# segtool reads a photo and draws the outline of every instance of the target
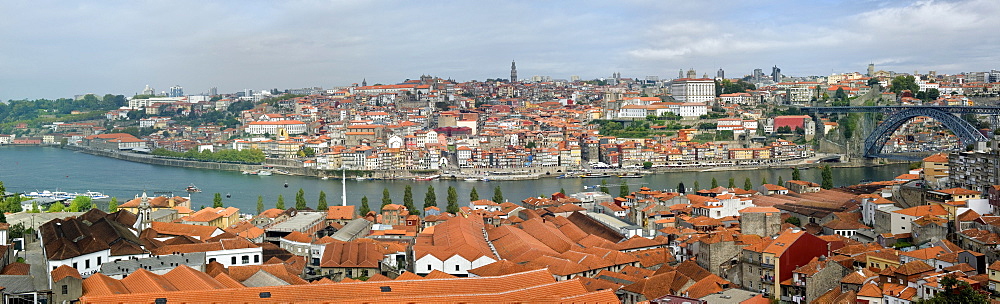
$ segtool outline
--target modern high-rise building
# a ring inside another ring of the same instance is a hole
[[[723,69],[721,67],[717,72],[716,79],[725,79],[725,73]]]
[[[781,73],[781,69],[776,66],[773,66],[771,75],[772,81],[776,82],[780,82],[782,77]]]
[[[209,90],[208,94],[209,96],[213,96],[218,95],[218,91],[217,87],[211,87]]]
[[[142,95],[148,95],[150,96],[155,94],[155,90],[151,87],[148,85],[147,84],[142,92]]]
[[[512,60],[510,76],[510,82],[512,83],[517,82],[518,78],[517,79],[517,74],[516,63]]]
[[[180,85],[176,85],[169,88],[169,97],[180,97],[184,96],[183,89]]]

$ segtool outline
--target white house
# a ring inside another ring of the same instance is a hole
[[[414,270],[417,275],[424,275],[436,270],[458,276],[468,276],[468,270],[491,264],[499,259],[495,254],[487,240],[485,234],[484,225],[481,217],[454,217],[441,224],[436,225],[432,234],[422,233],[418,235],[416,244],[413,248],[415,261]]]

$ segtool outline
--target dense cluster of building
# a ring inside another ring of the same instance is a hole
[[[967,179],[954,179],[961,155],[936,154],[925,159],[922,166],[893,179],[828,190],[811,181],[791,180],[781,185],[763,184],[754,189],[720,187],[681,192],[643,187],[620,198],[599,191],[525,198],[519,202],[470,201],[453,214],[428,205],[418,213],[393,203],[361,215],[354,206],[333,206],[326,210],[269,209],[257,215],[240,217],[236,207],[191,209],[191,198],[138,195],[110,213],[96,209],[74,213],[7,214],[8,221],[16,225],[36,225],[37,233],[6,240],[7,225],[0,232],[4,248],[0,278],[4,299],[43,300],[53,303],[166,302],[215,301],[341,303],[384,301],[465,302],[469,301],[624,302],[756,303],[773,299],[788,303],[905,303],[934,297],[948,289],[943,280],[953,279],[976,292],[988,294],[1000,289],[1000,221],[996,214],[1000,185],[956,187]],[[28,257],[23,263],[14,257]]]

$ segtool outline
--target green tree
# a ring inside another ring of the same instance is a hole
[[[714,176],[711,181],[711,188],[713,189],[719,187],[717,179]]]
[[[414,205],[412,194],[412,188],[410,185],[406,185],[404,190],[403,199],[403,204],[407,209],[412,211],[416,209]]]
[[[777,181],[777,185],[781,186],[782,185],[784,184],[783,177],[781,176],[779,176]]]
[[[456,214],[460,211],[459,206],[457,201],[458,197],[457,192],[455,188],[450,185],[447,192],[447,204],[446,209],[448,213]]]
[[[564,188],[560,188],[560,192],[558,192],[564,195],[566,195],[567,194]]]
[[[735,183],[735,179],[734,177],[730,177],[728,181],[728,188],[735,188],[736,184]],[[748,188],[747,190],[749,190]]]
[[[744,184],[744,188],[747,190],[753,189],[754,188],[752,184],[751,180],[748,176],[745,180]]]
[[[494,190],[494,192],[492,200],[497,203],[501,203],[505,202],[505,200],[501,189],[499,185],[497,185]]]
[[[257,206],[256,204],[257,209],[257,213],[258,215],[262,213],[263,213],[265,206],[264,208],[263,198],[260,194],[257,199]]]
[[[686,189],[684,183],[680,181],[677,187],[677,192],[682,194],[686,193]]]
[[[85,196],[76,196],[71,202],[69,208],[69,212],[84,212],[92,209],[92,198]]]
[[[223,207],[223,202],[222,197],[220,193],[214,193],[213,202],[213,207],[215,208],[219,208]]]
[[[371,210],[369,206],[368,200],[367,196],[363,196],[361,200],[361,205],[359,210],[360,214],[362,217],[367,215]]]
[[[904,90],[908,90],[912,93],[916,94],[920,88],[916,83],[914,76],[908,75],[903,75],[901,76],[897,76],[893,78],[890,84],[890,91],[897,94],[901,93]]]
[[[653,163],[649,161],[644,161],[646,162],[643,162],[642,166],[644,169],[648,169],[652,168],[653,164]]]
[[[944,291],[936,293],[934,296],[926,300],[918,300],[913,303],[924,304],[949,304],[953,303],[974,304],[985,304],[990,303],[989,297],[985,294],[973,288],[966,282],[957,280],[954,275],[947,275],[939,280],[939,284],[943,287]]]
[[[801,180],[801,174],[798,168],[797,167],[793,167],[792,176],[792,180]]]
[[[431,185],[429,185],[427,191],[425,195],[424,206],[424,208],[435,206],[437,206],[436,199],[436,193],[434,187]]]
[[[112,213],[118,211],[119,205],[119,203],[116,197],[112,197],[109,203],[108,208],[108,212]]]
[[[620,187],[620,191],[619,196],[624,198],[631,194],[630,190],[628,185],[623,183]]]
[[[318,204],[317,206],[317,210],[322,211],[328,210],[329,208],[325,191],[321,190],[319,194]]]
[[[607,186],[607,181],[604,179],[602,179],[600,188],[601,192],[607,193],[610,194],[610,192]]]
[[[470,201],[475,201],[479,200],[479,195],[477,189],[474,187],[473,187],[470,193]]]
[[[829,165],[825,165],[822,169],[821,175],[822,179],[821,186],[824,189],[832,189],[834,184],[833,182],[833,178],[832,171]]]
[[[692,189],[696,192],[703,189],[700,188],[700,184],[699,181],[695,180],[694,185],[694,189]]]
[[[284,200],[283,195],[279,194],[276,205],[277,210],[278,209],[285,210],[285,204]]]
[[[768,183],[766,176],[762,176],[761,185],[765,184],[769,184]]]
[[[15,213],[23,211],[21,206],[22,198],[20,194],[16,194],[11,196],[4,201],[5,205],[5,212]]]
[[[38,206],[37,202],[32,202],[32,207],[30,211],[29,209],[29,213],[38,213],[40,212]]]
[[[386,188],[384,188],[382,194],[382,202],[381,207],[385,207],[386,205],[391,204],[393,203],[391,198],[389,190]]]
[[[458,197],[456,189],[452,186],[448,186],[447,192],[446,201],[448,205],[455,204],[457,204],[458,200]],[[450,212],[452,211],[447,211]]]
[[[296,194],[295,200],[296,202],[296,207],[294,207],[298,210],[304,210],[308,208],[307,205],[306,199],[304,197],[304,191],[301,187]]]
[[[843,87],[839,87],[835,93],[834,96],[835,99],[840,100],[845,100],[849,97],[848,96],[844,90]]]
[[[801,221],[799,218],[792,216],[785,220],[786,223],[788,223],[792,224],[796,226],[801,226]]]
[[[53,202],[48,209],[48,212],[64,212],[62,211],[66,208],[65,207],[62,202]]]

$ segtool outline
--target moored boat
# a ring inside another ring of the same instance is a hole
[[[185,188],[185,191],[189,193],[198,193],[203,191],[194,185],[192,184]]]
[[[585,178],[604,178],[611,177],[611,175],[610,174],[600,173],[586,173],[588,174],[580,175],[580,177]]]
[[[644,175],[637,173],[626,173],[624,174],[618,175],[619,178],[640,178],[644,177]]]

